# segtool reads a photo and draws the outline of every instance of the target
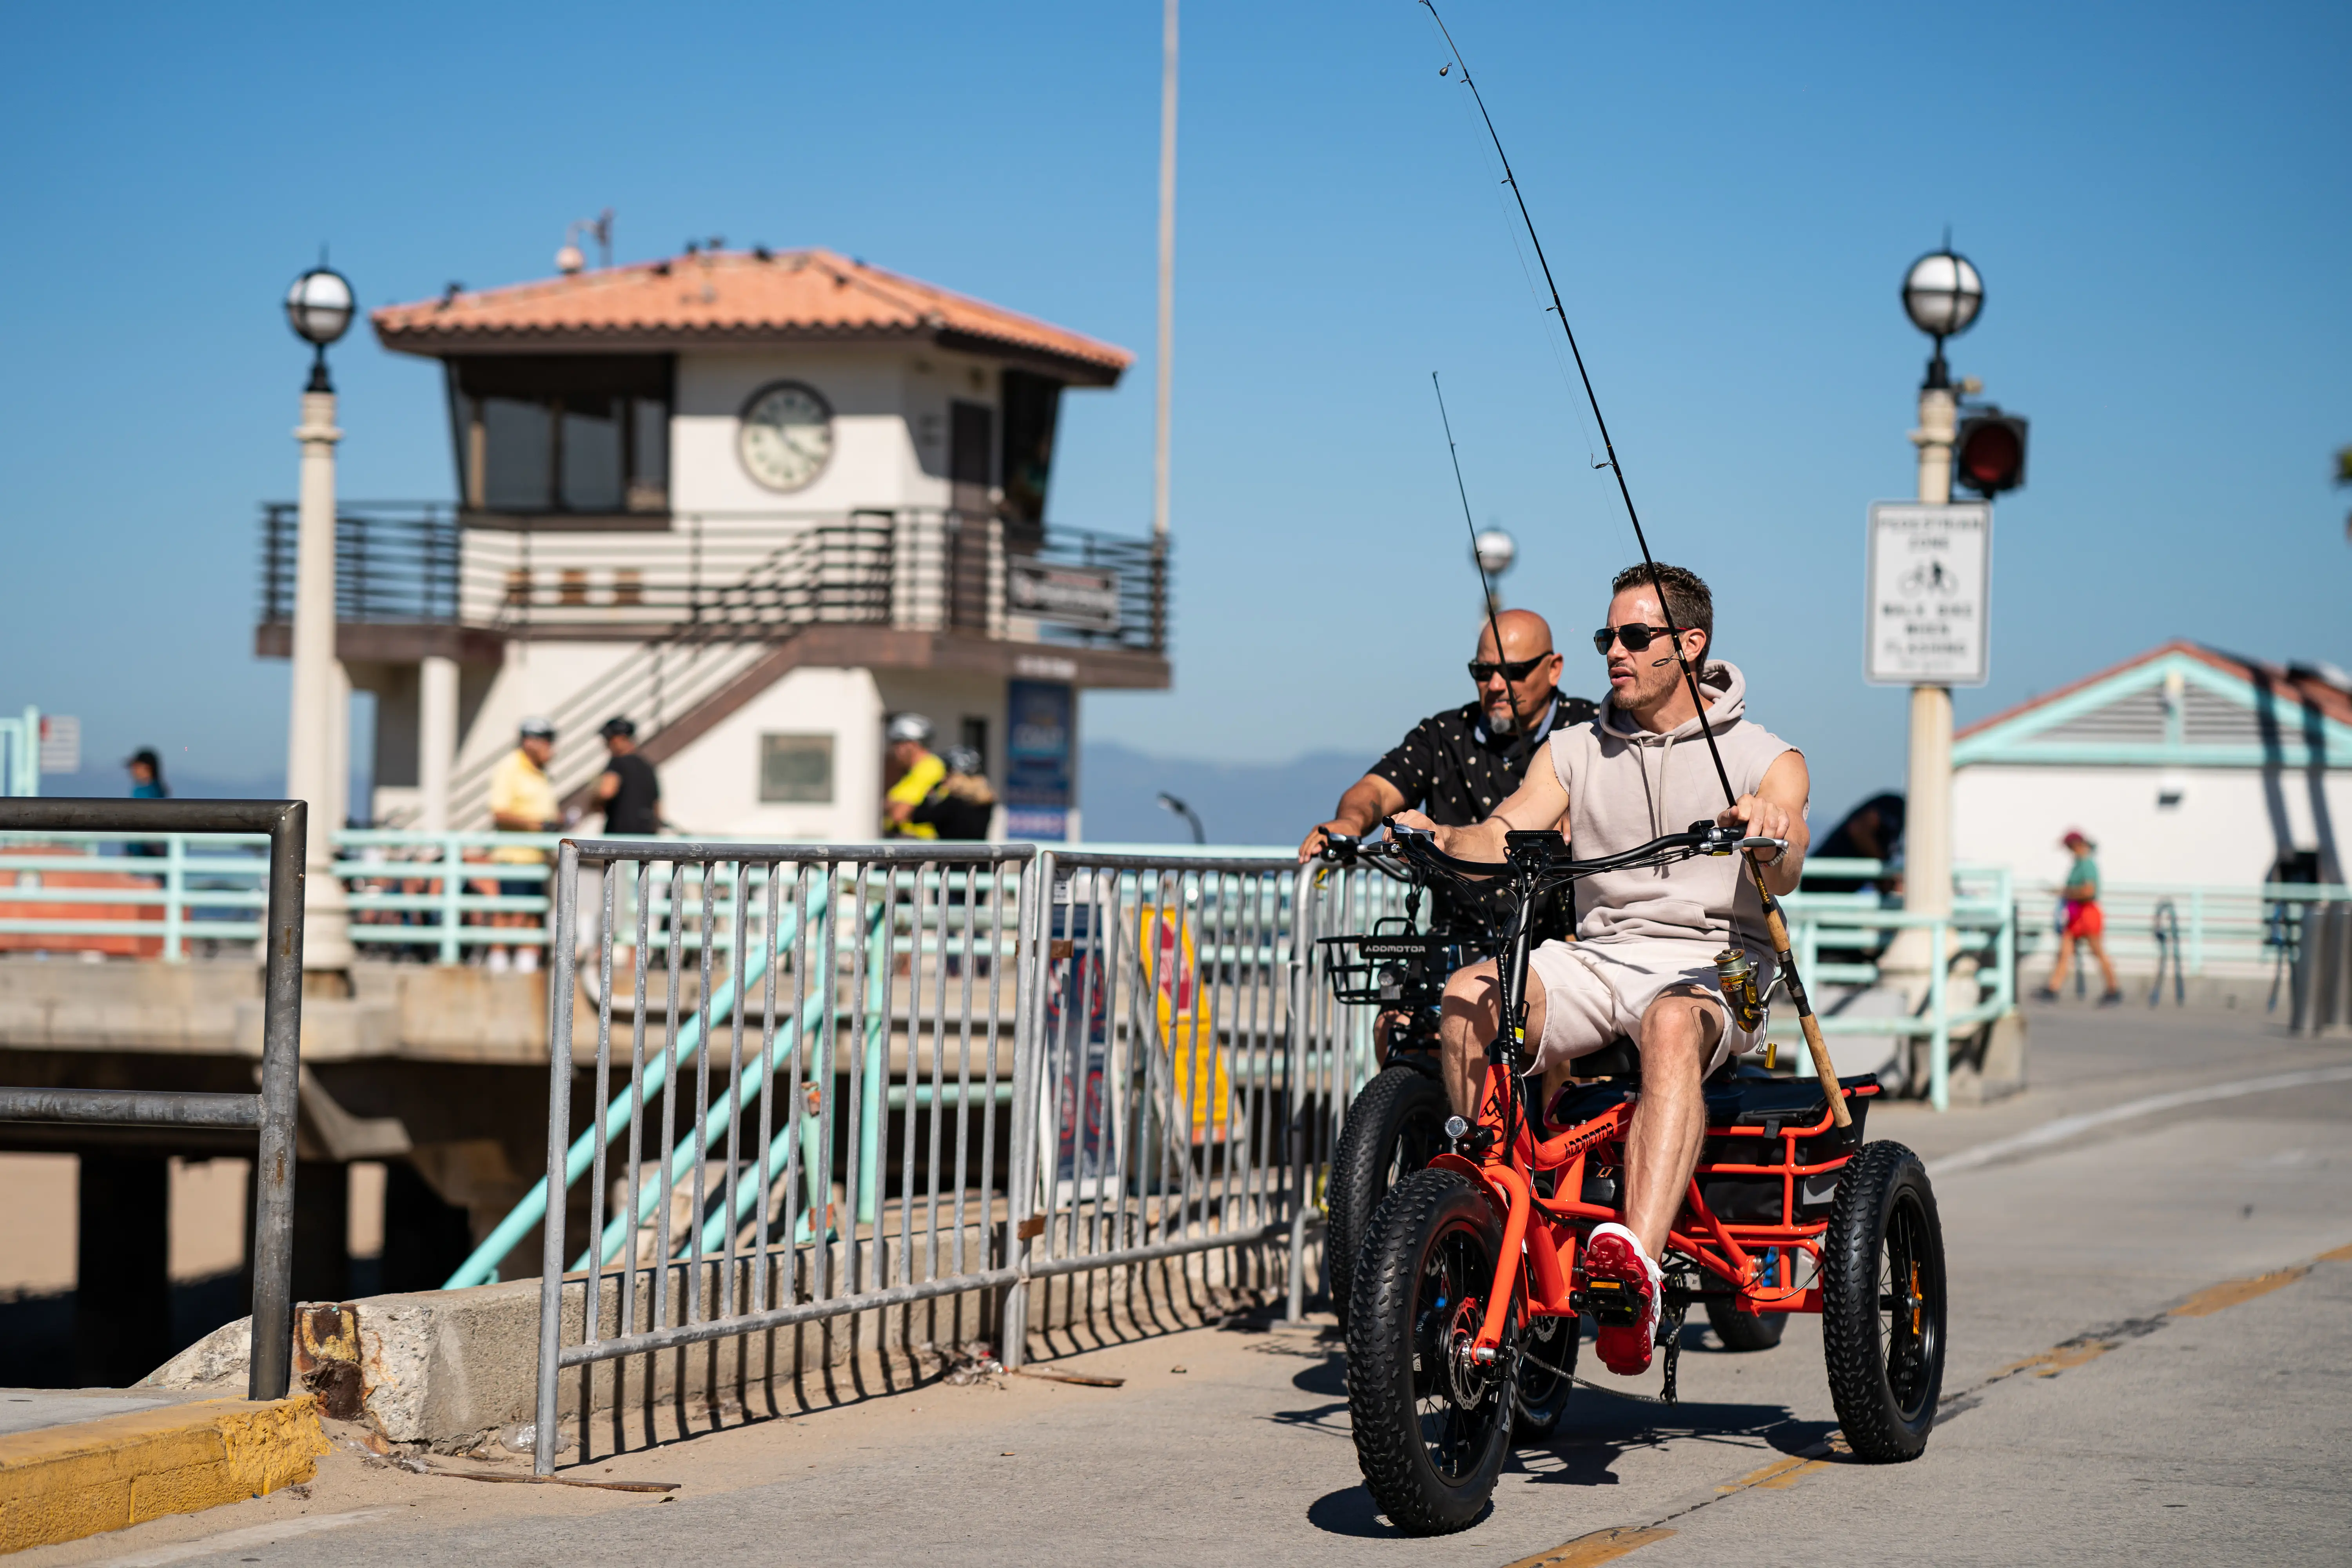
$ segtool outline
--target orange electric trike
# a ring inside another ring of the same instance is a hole
[[[1540,1106],[1523,1037],[1532,910],[1542,893],[1587,875],[1763,847],[1737,830],[1703,823],[1621,854],[1579,861],[1558,832],[1511,832],[1502,863],[1461,861],[1437,849],[1430,835],[1394,827],[1377,852],[1423,875],[1479,883],[1505,878],[1517,912],[1496,964],[1503,1025],[1487,1047],[1486,1089],[1475,1124],[1455,1115],[1425,1168],[1397,1173],[1360,1240],[1346,1327],[1350,1413],[1360,1467],[1376,1504],[1402,1531],[1427,1535],[1465,1529],[1483,1515],[1510,1449],[1549,1438],[1573,1388],[1583,1318],[1636,1322],[1615,1281],[1587,1279],[1580,1256],[1593,1225],[1622,1220],[1619,1173],[1639,1083],[1637,1050],[1625,1039],[1578,1061],[1579,1078]],[[1734,1058],[1706,1081],[1706,1142],[1664,1258],[1660,1332],[1666,1399],[1674,1399],[1683,1316],[1699,1303],[1727,1349],[1769,1348],[1791,1313],[1821,1313],[1830,1387],[1846,1446],[1864,1461],[1904,1461],[1922,1452],[1935,1416],[1944,1360],[1945,1263],[1935,1197],[1918,1158],[1897,1142],[1863,1142],[1864,1114],[1879,1087],[1874,1075],[1839,1079],[1851,1122],[1842,1126],[1822,1083]],[[1726,953],[1727,1005],[1756,1011],[1761,999],[1733,994],[1740,964]]]

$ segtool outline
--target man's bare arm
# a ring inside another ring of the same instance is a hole
[[[1538,830],[1561,826],[1568,814],[1570,798],[1548,756],[1538,756],[1517,790],[1487,818],[1478,824],[1458,827],[1439,827],[1420,812],[1397,813],[1397,821],[1405,826],[1434,829],[1438,848],[1459,858],[1486,862],[1503,861],[1507,832]]]
[[[1332,833],[1360,837],[1387,817],[1404,809],[1406,803],[1402,795],[1391,782],[1378,773],[1368,773],[1344,793],[1332,818],[1309,831],[1299,847],[1299,859],[1304,862],[1320,850],[1325,835]]]
[[[1720,826],[1742,826],[1750,836],[1785,838],[1789,847],[1780,858],[1765,867],[1765,883],[1776,896],[1784,896],[1796,890],[1811,837],[1804,815],[1810,793],[1810,772],[1801,752],[1790,749],[1771,763],[1755,793],[1745,796],[1717,816]]]

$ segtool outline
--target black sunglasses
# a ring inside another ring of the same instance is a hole
[[[1499,672],[1507,682],[1516,683],[1526,679],[1554,655],[1549,650],[1542,654],[1528,659],[1501,663],[1473,660],[1466,666],[1475,681],[1483,685]]]
[[[1667,627],[1629,624],[1614,628],[1603,626],[1591,635],[1597,651],[1605,656],[1614,641],[1621,641],[1629,652],[1638,653],[1648,649],[1654,641],[1670,635]]]

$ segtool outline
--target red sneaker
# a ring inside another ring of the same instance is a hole
[[[1662,1279],[1658,1267],[1645,1255],[1631,1231],[1616,1222],[1605,1222],[1593,1227],[1583,1254],[1588,1300],[1596,1321],[1595,1350],[1610,1371],[1626,1377],[1646,1372],[1661,1316]]]

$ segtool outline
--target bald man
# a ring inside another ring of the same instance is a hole
[[[1484,819],[1517,790],[1529,763],[1555,730],[1591,721],[1599,710],[1591,700],[1561,695],[1556,686],[1563,665],[1545,619],[1529,610],[1502,611],[1492,626],[1482,623],[1469,672],[1477,689],[1476,700],[1425,719],[1342,796],[1332,818],[1308,832],[1298,849],[1302,862],[1320,850],[1327,832],[1362,837],[1391,815],[1412,808],[1447,826],[1466,826]],[[1472,897],[1439,888],[1435,912],[1447,926],[1482,914]],[[1565,909],[1538,911],[1545,936],[1565,936],[1568,921]],[[1494,637],[1497,626],[1503,637],[1499,659]]]

